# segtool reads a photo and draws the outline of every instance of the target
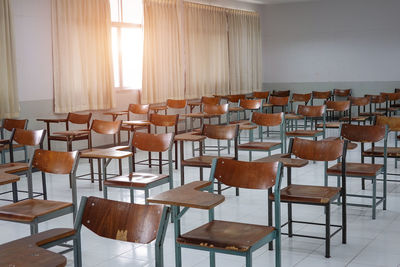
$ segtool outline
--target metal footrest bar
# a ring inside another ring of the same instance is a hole
[[[319,223],[303,221],[292,220],[292,223],[308,224],[312,225],[327,226],[323,223]],[[343,229],[342,225],[330,224],[330,228],[331,227],[339,228],[336,230],[331,234],[330,233],[330,238],[331,238]],[[294,234],[293,232],[292,236],[295,236],[309,238],[320,239],[325,240],[326,238],[327,237],[313,236],[308,235]],[[287,222],[283,224],[280,226],[282,227],[286,226],[290,223],[288,222]],[[283,232],[280,233],[284,235],[289,235],[289,233]]]

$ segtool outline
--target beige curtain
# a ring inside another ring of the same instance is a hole
[[[166,101],[169,98],[184,99],[184,69],[182,57],[182,50],[179,17],[179,6],[177,0],[144,0],[144,44],[143,67],[142,96],[142,103],[158,103]]]
[[[113,95],[113,78],[111,40],[111,24],[109,0],[52,0],[52,24],[53,46],[54,98],[55,112],[60,113],[83,110],[87,110],[108,109],[114,107],[115,103]]]
[[[0,0],[0,118],[7,118],[18,117],[20,109],[18,99],[16,79],[15,52],[14,48],[13,29],[11,14],[10,0]]]
[[[184,7],[185,58],[186,66],[186,98],[197,98],[203,96],[209,96],[215,94],[229,94],[229,72],[228,45],[226,9],[217,7],[185,2]]]
[[[229,10],[227,13],[228,28],[229,44],[229,58],[230,62],[229,69],[230,84],[231,94],[247,93],[258,90],[261,90],[261,77],[262,73],[261,58],[261,43],[260,20],[258,13],[238,10]]]

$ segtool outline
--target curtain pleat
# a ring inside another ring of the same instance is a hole
[[[261,77],[262,73],[261,58],[261,36],[259,15],[257,13],[238,10],[229,10],[227,14],[229,45],[229,55],[230,63],[229,70],[230,76],[230,93],[232,94],[247,93],[261,89]]]
[[[185,63],[186,69],[186,88],[185,97],[189,99],[216,94],[222,95],[229,94],[229,70],[228,47],[227,23],[227,19],[224,8],[193,3],[184,2]]]
[[[13,30],[13,24],[11,14],[10,0],[0,0],[0,118],[11,118],[18,117],[20,110],[18,98],[18,92],[16,78],[16,69]]]
[[[63,113],[84,110],[93,110],[114,108],[115,104],[113,92],[113,75],[111,41],[111,24],[109,0],[52,0],[52,19],[53,53],[54,99],[55,113]]]
[[[144,44],[143,67],[142,96],[142,103],[156,103],[165,102],[168,98],[179,99],[184,99],[184,69],[182,59],[182,52],[180,26],[178,14],[179,8],[177,0],[144,0]]]

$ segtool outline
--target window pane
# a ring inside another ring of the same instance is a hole
[[[128,23],[142,24],[143,18],[143,9],[142,0],[122,0],[122,4],[123,8],[122,7],[123,17],[123,22]]]
[[[118,28],[113,27],[112,30],[112,49],[113,61],[114,81],[114,87],[120,87],[119,67],[119,49],[118,32]]]
[[[143,36],[143,32],[141,28],[121,28],[121,40],[122,63],[123,87],[127,88],[136,89],[140,89],[142,86],[142,64]]]
[[[111,17],[111,21],[114,22],[120,22],[119,9],[119,4],[120,0],[110,0]]]

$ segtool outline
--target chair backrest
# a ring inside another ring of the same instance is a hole
[[[332,95],[332,91],[312,91],[312,99],[320,99],[325,100],[329,99]]]
[[[14,128],[22,129],[26,129],[28,122],[28,120],[26,119],[20,119],[22,120],[14,119],[3,119],[2,124],[2,128],[6,129],[6,130],[11,132]]]
[[[82,197],[81,205],[80,209],[84,208],[82,218],[78,218],[75,228],[80,228],[81,223],[93,232],[100,236],[111,239],[139,243],[148,244],[157,238],[159,230],[162,230],[160,223],[167,220],[167,213],[163,211],[164,207],[160,205],[145,205],[109,200],[92,196],[88,198]]]
[[[261,126],[276,126],[281,124],[284,118],[284,114],[283,112],[277,113],[267,113],[253,112],[251,118],[251,122]]]
[[[286,106],[288,104],[289,98],[288,96],[280,97],[282,96],[275,96],[271,95],[269,98],[269,103],[277,106]]]
[[[255,110],[256,109],[260,109],[260,108],[262,104],[262,99],[240,99],[239,104],[239,106],[245,109]]]
[[[372,143],[377,142],[385,138],[386,138],[386,127],[382,125],[361,125],[343,124],[341,128],[341,136],[347,139],[348,140],[355,142],[368,143]]]
[[[368,105],[370,102],[370,98],[368,97],[354,97],[351,96],[347,98],[350,100],[352,106],[357,106],[359,107]]]
[[[204,104],[209,104],[216,105],[220,103],[221,98],[219,97],[209,97],[203,96],[201,99],[201,103]]]
[[[302,115],[306,117],[323,117],[325,113],[326,106],[325,105],[317,106],[313,106],[299,105],[298,108],[298,114]]]
[[[172,133],[154,134],[135,131],[132,138],[131,137],[132,146],[136,148],[144,151],[155,152],[163,152],[171,149],[174,139],[174,134]]]
[[[149,105],[147,104],[129,104],[128,109],[128,113],[130,112],[134,114],[148,114],[149,110]]]
[[[289,97],[290,95],[290,90],[273,90],[272,94],[271,95],[271,96],[284,97]]]
[[[214,178],[226,185],[234,187],[253,189],[267,189],[272,188],[275,184],[279,184],[280,174],[279,162],[248,162],[229,159],[219,158],[216,162],[214,173],[211,173],[211,178]]]
[[[291,101],[294,102],[304,102],[306,104],[310,101],[311,97],[311,93],[303,94],[294,93],[292,96],[292,97]]]
[[[229,140],[236,139],[238,135],[239,129],[239,125],[234,124],[220,125],[204,124],[202,128],[201,135],[207,136],[208,138],[224,140]]]
[[[93,120],[92,122],[91,129],[92,130],[97,133],[102,134],[117,134],[120,130],[121,125],[121,121],[120,120],[112,121],[97,120]]]
[[[55,174],[71,174],[74,170],[75,165],[78,153],[77,151],[69,152],[52,151],[40,149],[36,149],[33,156],[32,165],[33,168],[36,168],[43,172]]]
[[[351,96],[351,89],[333,89],[333,94],[334,96],[345,97]]]
[[[375,125],[385,126],[386,125],[388,126],[389,130],[394,131],[400,131],[400,117],[394,117],[380,116],[376,116],[375,123]]]
[[[167,99],[167,100],[166,104],[168,108],[178,109],[182,109],[186,108],[187,104],[187,100],[185,99],[181,100]]]
[[[237,94],[235,95],[227,95],[227,98],[228,102],[234,103],[238,103],[240,99],[241,100],[246,98],[246,95],[244,94]]]
[[[68,122],[76,124],[85,124],[89,125],[91,117],[92,117],[92,113],[86,114],[68,113],[67,120]]]
[[[11,141],[13,141],[17,143],[22,145],[33,146],[40,146],[43,142],[45,135],[46,130],[42,129],[43,130],[26,130],[24,129],[14,128],[11,135]]]
[[[395,101],[400,99],[400,93],[387,93],[384,92],[380,93],[386,100],[391,101]]]
[[[365,97],[369,97],[370,99],[370,103],[378,104],[385,103],[386,100],[385,99],[382,95],[365,95]]]
[[[151,114],[150,115],[150,120],[149,118],[150,123],[151,123],[156,126],[166,126],[164,127],[172,126],[176,126],[178,123],[179,118],[179,114],[171,115],[166,115],[154,113],[153,113]]]
[[[305,139],[298,138],[290,139],[289,152],[297,157],[308,160],[319,161],[332,161],[337,159],[343,155],[344,145],[344,140],[338,139],[325,139],[317,141]]]
[[[259,99],[263,99],[267,100],[269,96],[269,91],[264,91],[258,92],[260,91],[254,91],[256,92],[252,92],[252,96],[255,98]]]
[[[346,100],[348,101],[326,101],[325,104],[327,109],[334,109],[332,110],[337,111],[341,112],[346,111],[350,109],[350,101]]]
[[[229,108],[227,103],[223,104],[204,104],[203,107],[203,112],[207,114],[214,115],[222,115],[227,113]]]

